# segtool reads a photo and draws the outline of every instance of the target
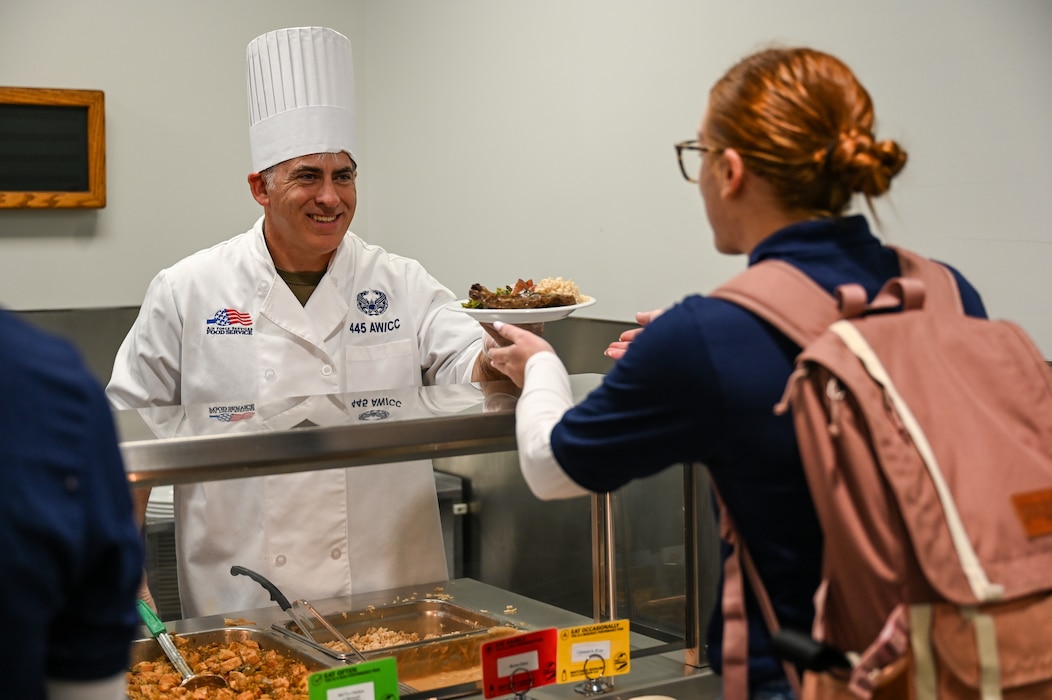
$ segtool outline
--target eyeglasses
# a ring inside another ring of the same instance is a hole
[[[675,144],[680,169],[683,176],[688,182],[697,183],[702,161],[702,154],[707,153],[718,153],[725,149],[700,144],[699,140],[688,140]]]

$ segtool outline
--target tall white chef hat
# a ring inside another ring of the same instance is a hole
[[[345,151],[353,157],[357,147],[353,69],[350,40],[332,29],[321,27],[300,27],[275,30],[253,39],[247,46],[247,64],[251,154],[253,171],[258,172],[291,158],[317,153]]]

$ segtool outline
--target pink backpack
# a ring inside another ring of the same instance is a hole
[[[781,261],[765,261],[750,268],[712,293],[748,308],[803,347],[777,412],[791,409],[805,472],[824,535],[823,581],[817,593],[813,638],[845,655],[852,668],[839,673],[805,674],[803,697],[984,698],[1052,698],[1052,371],[1024,331],[1013,323],[972,318],[964,315],[955,279],[946,267],[899,248],[902,276],[889,281],[870,305],[860,284],[839,287],[837,303],[804,273]],[[741,692],[742,669],[725,668],[725,698]],[[761,582],[750,574],[773,635],[779,631]],[[744,546],[732,567],[751,568]],[[727,586],[741,586],[730,571]],[[730,652],[732,665],[745,654]]]

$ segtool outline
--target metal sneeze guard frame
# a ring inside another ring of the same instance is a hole
[[[115,414],[128,481],[136,488],[340,468],[421,459],[516,450],[514,401],[490,405],[484,385],[473,384],[405,389],[424,407],[423,415],[400,420],[357,422],[348,410],[346,422],[282,430],[225,432],[220,425],[210,435],[175,429],[170,436],[158,437],[157,423],[186,425],[190,420],[172,420],[172,411],[186,410],[188,416],[194,407],[180,407],[119,411]],[[680,651],[687,667],[704,668],[702,601],[707,594],[700,585],[702,567],[698,560],[698,541],[705,528],[698,520],[706,508],[707,483],[699,465],[683,465],[683,499],[685,571],[685,640],[670,644],[649,644],[632,652],[637,658]],[[616,506],[610,493],[591,496],[594,621],[615,619],[618,615],[616,546],[612,511]],[[602,380],[602,374],[571,375],[575,400],[580,401]],[[449,413],[434,408],[451,396],[457,409]],[[357,393],[337,396],[342,406],[355,406]],[[152,412],[164,414],[162,421],[153,419]]]

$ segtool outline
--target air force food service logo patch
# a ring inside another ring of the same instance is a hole
[[[221,308],[210,318],[206,319],[206,334],[218,334],[249,335],[253,334],[251,314],[230,308]]]
[[[243,420],[249,420],[255,416],[255,406],[253,402],[252,404],[236,405],[220,405],[208,407],[209,418],[222,422],[235,422]]]
[[[388,300],[387,296],[384,292],[377,290],[365,290],[357,294],[357,303],[359,310],[370,316],[379,316],[388,310]]]

